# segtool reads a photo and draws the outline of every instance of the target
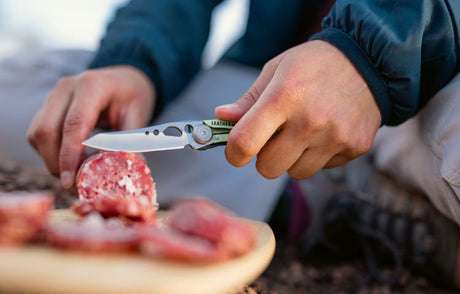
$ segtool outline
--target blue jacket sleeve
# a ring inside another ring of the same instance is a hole
[[[192,78],[199,69],[201,64],[201,55],[209,34],[211,14],[213,9],[221,0],[134,0],[118,10],[113,20],[109,25],[105,35],[101,41],[100,48],[88,68],[96,68],[120,64],[132,65],[143,71],[154,83],[157,93],[157,105],[161,106],[175,97]]]
[[[311,38],[324,40],[338,47],[353,62],[368,84],[381,111],[383,124],[396,125],[415,115],[419,109],[459,71],[459,46],[460,0],[360,0],[338,0],[329,14],[323,21],[323,30]]]

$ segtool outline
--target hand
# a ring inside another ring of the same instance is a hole
[[[230,133],[225,153],[228,161],[237,168],[245,165],[257,154],[256,167],[260,174],[268,179],[280,177],[286,170],[292,178],[299,179],[308,178],[321,169],[341,165],[365,153],[371,146],[376,133],[381,123],[381,115],[373,96],[361,75],[344,54],[331,44],[323,41],[311,41],[290,49],[268,62],[251,88],[235,103],[216,108],[215,115],[220,119],[238,122]]]
[[[89,137],[90,132],[96,125],[110,127],[116,130],[123,130],[143,127],[148,123],[152,116],[154,104],[154,88],[147,76],[139,70],[130,66],[115,66],[93,70],[89,70],[79,75],[67,77],[60,80],[50,94],[30,125],[27,135],[27,139],[32,146],[41,156],[51,174],[61,177],[62,185],[67,188],[73,187],[75,174],[81,162],[84,150],[84,146],[80,144]]]

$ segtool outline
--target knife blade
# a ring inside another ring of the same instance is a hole
[[[225,144],[228,139],[228,134],[236,123],[215,119],[208,120],[184,121],[167,123],[138,129],[123,131],[99,133],[85,141],[82,144],[88,147],[109,151],[146,152],[167,150],[182,149],[188,146],[195,150],[204,150]]]

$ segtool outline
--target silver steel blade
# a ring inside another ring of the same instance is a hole
[[[186,122],[173,123],[160,125],[139,129],[125,131],[101,133],[94,136],[83,142],[82,144],[89,147],[109,151],[143,152],[167,150],[181,149],[188,145],[189,145],[194,149],[198,148],[191,135],[189,128],[201,123],[201,121],[190,121]],[[165,130],[170,128],[175,129],[175,135],[168,135],[164,133]]]

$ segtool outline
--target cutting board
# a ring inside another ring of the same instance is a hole
[[[153,259],[134,254],[130,255],[104,256],[62,251],[42,246],[33,246],[11,249],[0,249],[0,293],[57,293],[61,294],[74,293],[82,294],[91,293],[111,294],[126,293],[135,294],[139,293],[164,294],[232,294],[254,280],[263,272],[270,262],[273,256],[275,248],[275,239],[273,233],[267,224],[260,222],[245,220],[253,227],[259,238],[254,249],[245,255],[225,262],[206,265],[197,265],[158,259]],[[67,221],[76,217],[70,210],[56,210],[51,213],[51,222],[58,222]],[[158,215],[161,223],[167,217],[167,213],[162,212]]]

